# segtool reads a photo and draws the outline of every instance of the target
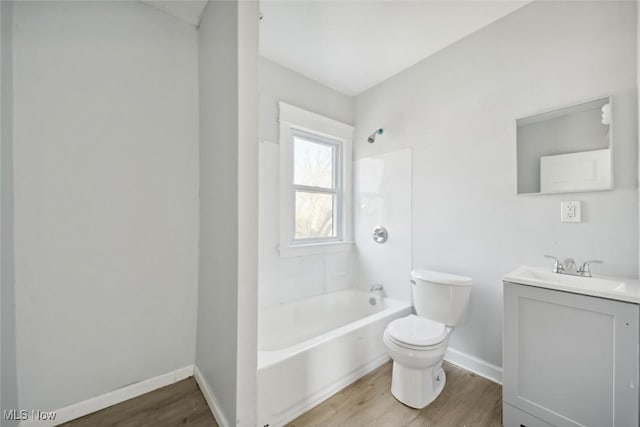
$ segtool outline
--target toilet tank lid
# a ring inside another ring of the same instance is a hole
[[[432,271],[428,270],[417,269],[412,271],[412,275],[413,279],[448,285],[465,286],[471,286],[473,280],[469,277],[461,276],[451,274]]]

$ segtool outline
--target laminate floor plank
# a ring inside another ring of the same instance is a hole
[[[446,363],[444,367],[447,377],[445,389],[435,401],[422,410],[412,409],[398,402],[390,393],[392,365],[390,361],[363,377],[290,423],[290,427],[500,427],[502,417],[501,386],[467,371]],[[198,386],[193,377],[66,423],[59,427],[172,427],[176,426],[197,427],[218,427]]]
[[[184,380],[82,417],[60,425],[59,427],[172,427],[178,426],[193,427],[218,427],[198,386],[194,379],[191,377]]]
[[[391,393],[391,379],[392,363],[388,362],[365,376],[291,422],[288,427],[474,427],[500,427],[502,422],[502,389],[500,385],[445,362],[444,367],[447,376],[445,388],[438,398],[428,406],[421,410],[410,408],[396,400]]]

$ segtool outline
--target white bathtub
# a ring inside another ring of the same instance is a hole
[[[282,426],[386,361],[388,356],[381,338],[385,327],[393,319],[405,316],[412,311],[409,304],[386,298],[374,306],[369,303],[370,293],[355,290],[346,290],[262,309],[259,314],[258,353],[258,426]]]

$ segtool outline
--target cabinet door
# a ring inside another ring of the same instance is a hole
[[[508,403],[555,426],[572,426],[617,427],[637,426],[639,421],[638,409],[639,315],[638,305],[610,300],[528,286],[505,283],[504,292],[503,399]]]

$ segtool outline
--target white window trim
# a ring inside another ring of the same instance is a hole
[[[353,246],[352,201],[352,149],[353,127],[343,123],[279,101],[279,134],[280,204],[279,252],[281,257],[288,257],[337,252],[351,250]],[[312,242],[301,244],[294,244],[292,239],[294,219],[293,150],[293,135],[298,131],[339,142],[341,151],[338,155],[338,163],[341,168],[340,179],[341,200],[339,213],[342,236],[340,240]]]

